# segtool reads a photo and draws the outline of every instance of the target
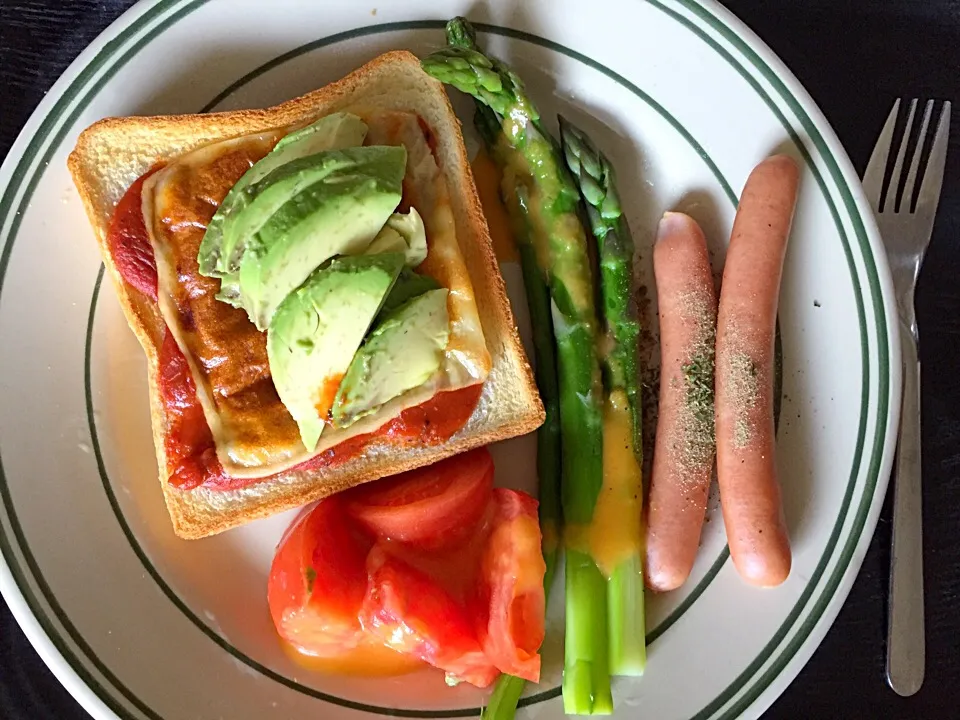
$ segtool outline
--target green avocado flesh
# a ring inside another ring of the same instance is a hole
[[[393,213],[366,250],[366,254],[376,254],[386,252],[403,252],[406,257],[406,264],[410,267],[416,267],[426,259],[427,254],[426,233],[423,221],[417,210],[413,208],[406,214]]]
[[[356,255],[365,251],[400,202],[407,153],[402,146],[368,146],[320,153],[289,164],[297,167],[277,169],[280,178],[266,177],[262,182],[274,185],[269,192],[286,198],[278,208],[265,216],[259,215],[256,201],[240,212],[236,223],[241,230],[257,227],[248,237],[239,272],[239,298],[251,320],[262,330],[268,327],[276,308],[290,292],[300,285],[313,270],[336,255]]]
[[[280,398],[298,425],[304,446],[310,451],[314,450],[326,423],[338,389],[373,321],[394,284],[404,264],[404,257],[401,252],[338,258],[312,273],[303,284],[281,301],[267,331],[267,353],[273,379]]]
[[[279,141],[272,151],[248,170],[228,193],[208,225],[198,253],[198,261],[201,275],[223,279],[223,286],[220,299],[238,306],[236,274],[245,248],[245,238],[235,233],[229,234],[224,230],[242,209],[248,206],[268,185],[259,182],[289,162],[324,151],[363,145],[368,126],[359,118],[349,113],[334,113],[286,136]]]
[[[449,338],[449,322],[446,289],[431,289],[412,298],[385,316],[356,353],[341,383],[332,407],[331,417],[334,427],[343,428],[376,411],[389,401],[429,380],[439,369]]]

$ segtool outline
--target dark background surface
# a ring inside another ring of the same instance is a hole
[[[884,677],[886,606],[891,516],[889,498],[864,564],[840,616],[805,669],[767,713],[764,718],[960,718],[960,280],[960,114],[955,107],[954,126],[936,229],[920,282],[917,305],[922,338],[925,583],[927,631],[927,672],[924,687],[911,699],[898,698],[887,686]],[[729,0],[724,4],[756,31],[790,67],[818,103],[861,173],[895,96],[960,100],[960,0]],[[4,157],[20,129],[61,72],[133,0],[0,0],[0,158]],[[0,600],[0,718],[20,720],[79,720],[88,718],[44,666]]]

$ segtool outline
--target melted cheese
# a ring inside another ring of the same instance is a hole
[[[201,276],[195,259],[207,224],[229,189],[251,165],[267,153],[288,128],[214,143],[181,157],[147,180],[143,190],[143,212],[157,261],[160,313],[187,359],[197,387],[198,397],[215,441],[217,454],[227,474],[239,478],[262,477],[286,470],[360,434],[372,433],[406,409],[429,401],[439,391],[460,389],[485,380],[491,367],[469,276],[458,244],[448,187],[414,114],[394,112],[364,116],[370,128],[367,144],[404,144],[409,152],[403,202],[415,207],[425,220],[429,255],[419,269],[449,289],[450,339],[441,368],[428,382],[390,401],[378,412],[343,430],[328,428],[312,453],[302,445],[297,427],[276,394],[266,358],[265,335],[256,330],[243,311],[214,299],[220,281]]]
[[[500,194],[501,175],[498,168],[485,150],[481,150],[471,164],[478,193],[488,225],[496,257],[500,263],[511,262],[520,262],[508,215]]]
[[[602,573],[609,578],[620,564],[640,552],[640,530],[642,502],[642,481],[641,470],[634,454],[632,424],[632,419],[626,394],[620,389],[610,394],[605,405],[603,420],[603,484],[597,500],[591,522],[583,526],[568,526],[565,530],[566,546],[592,555]]]
[[[281,641],[284,651],[294,662],[310,671],[325,674],[365,677],[387,677],[407,674],[429,667],[426,663],[408,655],[402,654],[390,648],[373,644],[362,644],[357,647],[330,658],[317,657],[306,654],[285,642]]]

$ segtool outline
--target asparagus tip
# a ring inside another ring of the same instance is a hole
[[[449,21],[446,26],[446,31],[447,41],[450,45],[459,47],[472,48],[476,48],[476,31],[472,24],[464,16],[457,16]]]

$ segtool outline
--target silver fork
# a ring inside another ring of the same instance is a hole
[[[921,157],[934,107],[934,100],[927,101],[904,185],[902,199],[897,197],[918,100],[910,102],[904,133],[898,149],[888,188],[884,191],[883,182],[901,102],[897,99],[874,149],[863,180],[864,189],[874,209],[890,262],[899,313],[903,369],[903,390],[898,448],[894,474],[894,504],[888,615],[887,658],[887,680],[893,690],[904,697],[917,693],[923,681],[925,661],[924,600],[922,558],[920,366],[918,352],[918,332],[914,307],[914,296],[917,277],[931,236],[942,184],[947,149],[951,104],[944,102],[914,208],[912,201]]]

